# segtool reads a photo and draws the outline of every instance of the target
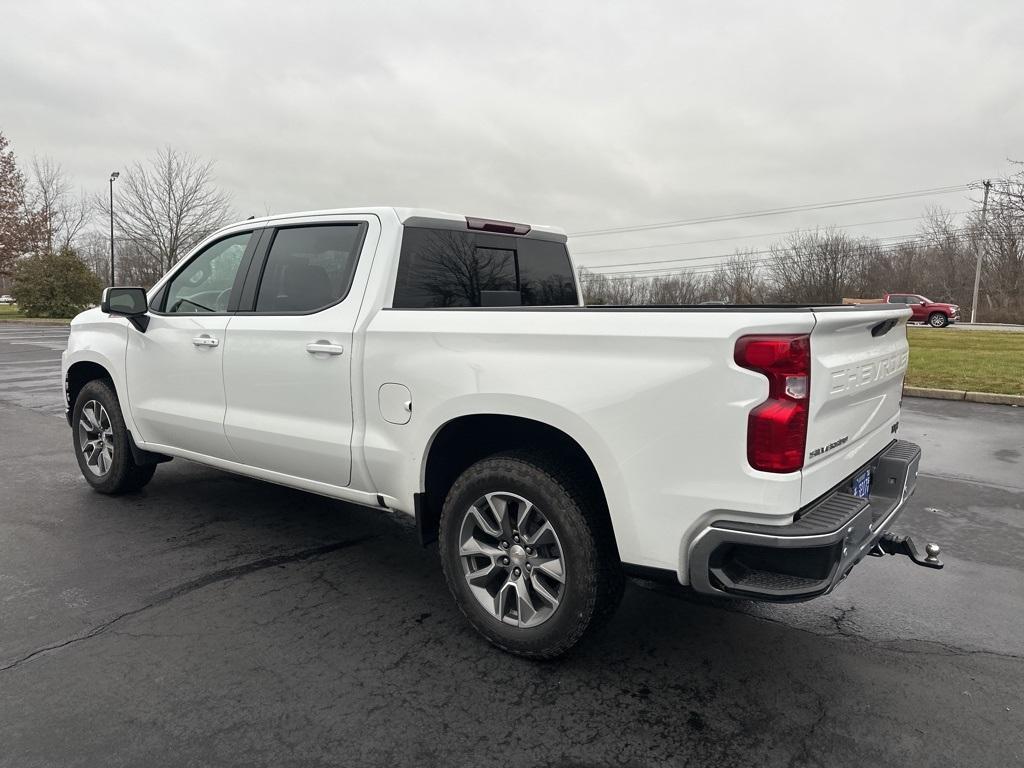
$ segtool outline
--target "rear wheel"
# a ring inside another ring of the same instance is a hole
[[[948,319],[946,315],[941,312],[934,312],[929,315],[928,322],[932,327],[939,328],[945,327],[948,323]]]
[[[440,545],[443,570],[454,599],[475,628],[492,643],[512,653],[533,658],[552,658],[564,653],[611,615],[620,600],[624,580],[603,503],[572,466],[559,464],[555,458],[519,451],[489,457],[471,466],[457,480],[448,494],[441,516]]]
[[[94,380],[87,383],[77,396],[72,415],[72,429],[75,452],[82,474],[92,487],[101,493],[118,494],[140,489],[152,479],[156,468],[155,464],[136,464],[132,454],[129,434],[124,422],[116,395],[111,385],[104,380]]]

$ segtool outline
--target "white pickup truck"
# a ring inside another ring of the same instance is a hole
[[[922,564],[941,567],[933,544],[926,557],[888,529],[914,489],[921,450],[896,438],[907,355],[906,306],[739,306],[585,307],[562,230],[412,209],[371,208],[275,216],[238,223],[209,237],[150,289],[107,288],[100,306],[74,318],[62,369],[74,449],[84,477],[100,493],[136,491],[152,479],[157,464],[174,456],[343,500],[414,515],[423,543],[438,539],[444,575],[461,610],[484,636],[507,651],[538,658],[561,654],[615,610],[626,575],[669,580],[705,594],[782,601],[802,600],[830,592],[866,554],[906,553]]]

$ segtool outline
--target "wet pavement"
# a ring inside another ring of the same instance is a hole
[[[647,583],[631,581],[620,609],[606,630],[563,660],[538,665],[494,651],[467,626],[446,592],[435,549],[420,549],[410,520],[218,472],[179,460],[160,467],[153,482],[140,494],[113,499],[93,493],[79,474],[61,412],[58,359],[66,329],[0,328],[0,766],[318,765],[717,766],[1023,765],[1024,745],[1024,408],[906,399],[900,436],[923,445],[922,477],[898,531],[943,544],[944,571],[917,568],[905,558],[867,559],[832,595],[804,604],[780,606],[700,599]]]

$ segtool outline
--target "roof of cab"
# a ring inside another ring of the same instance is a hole
[[[402,225],[447,229],[468,229],[467,216],[425,208],[397,207],[371,207],[343,208],[275,214],[233,223],[230,227],[234,227],[244,224],[272,223],[276,221],[348,214],[370,214],[380,216],[396,215]],[[525,237],[566,242],[567,236],[563,228],[531,224],[528,232]]]

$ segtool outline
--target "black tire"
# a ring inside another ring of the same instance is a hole
[[[446,581],[461,611],[480,634],[505,651],[537,660],[559,657],[609,619],[621,599],[624,579],[605,504],[581,470],[554,454],[523,450],[498,454],[476,462],[461,474],[447,494],[440,520],[440,554]],[[488,611],[471,592],[460,557],[460,533],[466,512],[485,494],[499,492],[517,494],[537,505],[557,534],[566,573],[559,604],[542,624],[528,627],[510,626]]]
[[[79,391],[72,413],[72,434],[75,453],[82,474],[92,487],[99,492],[114,495],[139,490],[152,479],[156,468],[155,464],[136,464],[131,451],[130,436],[124,421],[115,391],[108,381],[96,379],[89,382]],[[91,403],[99,403],[107,417],[109,424],[109,438],[103,438],[112,450],[112,457],[109,463],[97,468],[90,467],[86,452],[82,449],[84,434],[81,426],[85,407]]]
[[[928,323],[931,327],[940,328],[944,327],[949,324],[949,319],[943,312],[934,312],[929,315]]]

